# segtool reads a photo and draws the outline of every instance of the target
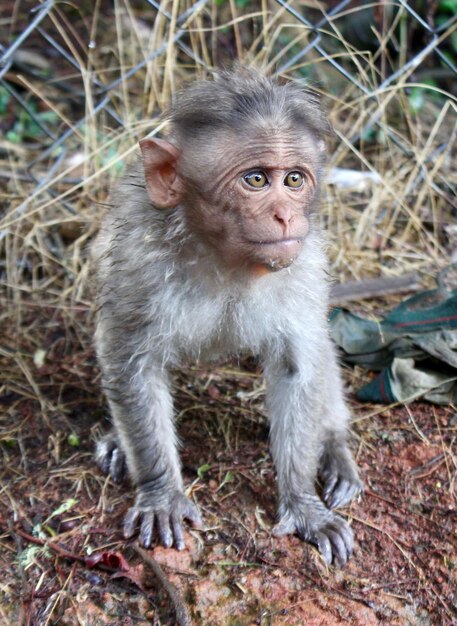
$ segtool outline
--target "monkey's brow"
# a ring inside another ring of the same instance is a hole
[[[308,161],[314,152],[306,146],[292,141],[283,140],[281,141],[276,141],[257,143],[241,143],[235,147],[234,154],[235,158],[238,152],[240,156],[239,162],[243,161],[253,161],[276,164],[280,162],[288,163],[294,161]]]
[[[291,170],[295,168],[301,168],[306,164],[301,160],[295,160],[288,163],[271,162],[263,161],[257,161],[251,165],[246,166],[248,167],[241,166],[240,170],[248,170],[250,169],[255,170],[276,171],[287,171]]]
[[[302,164],[311,163],[313,159],[309,151],[292,149],[280,150],[269,149],[259,150],[251,150],[242,148],[234,151],[232,155],[235,165],[234,169],[241,170],[251,167],[255,167],[269,169],[287,169]]]

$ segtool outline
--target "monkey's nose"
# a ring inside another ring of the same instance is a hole
[[[276,221],[279,222],[285,231],[287,230],[293,217],[293,213],[291,209],[287,207],[281,206],[275,208],[273,216]]]

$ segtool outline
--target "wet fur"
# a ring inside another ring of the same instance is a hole
[[[323,483],[323,496],[329,506],[344,505],[359,492],[361,484],[346,442],[348,414],[337,363],[327,326],[328,288],[325,253],[316,219],[311,217],[311,227],[300,255],[289,268],[254,279],[241,268],[226,268],[215,250],[189,227],[187,213],[183,206],[165,210],[153,207],[146,192],[141,163],[133,164],[113,196],[114,206],[105,218],[94,249],[98,288],[96,346],[103,377],[103,386],[111,408],[115,432],[98,445],[98,463],[119,479],[125,463],[137,490],[137,501],[127,515],[124,530],[129,537],[140,523],[140,540],[148,547],[156,531],[164,544],[183,548],[181,521],[183,516],[200,525],[197,509],[184,497],[167,369],[191,360],[206,361],[248,351],[261,357],[268,385],[267,406],[271,421],[271,449],[278,477],[279,519],[275,534],[294,532],[316,544],[328,562],[335,558],[344,563],[352,551],[352,530],[342,518],[329,510],[315,492],[318,475]],[[208,92],[217,104],[212,112],[214,125],[225,126],[216,117],[233,116],[233,93],[244,94],[239,100],[260,121],[273,109],[283,125],[285,116],[307,125],[306,129],[318,142],[327,130],[326,121],[314,99],[295,86],[280,87],[260,75],[243,72],[218,80],[215,94],[207,84],[198,84],[183,95],[170,113],[172,138],[178,145],[204,137],[206,115],[194,107]],[[274,92],[283,109],[268,101],[268,95]]]

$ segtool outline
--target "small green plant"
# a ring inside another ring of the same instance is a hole
[[[0,86],[0,115],[6,115],[8,111],[12,111],[17,112],[16,116],[11,128],[5,132],[5,136],[8,141],[15,144],[19,144],[25,141],[36,141],[41,139],[46,135],[40,124],[45,127],[48,124],[52,126],[57,124],[59,120],[58,116],[55,112],[50,110],[40,111],[36,100],[29,100],[28,105],[31,114],[21,107],[15,107],[13,98],[4,86]]]
[[[432,79],[427,79],[422,81],[424,85],[411,87],[408,93],[408,98],[409,108],[415,113],[416,113],[422,110],[427,99],[435,98],[440,99],[440,94],[428,87],[437,87],[436,82]]]
[[[197,470],[197,474],[200,479],[203,479],[204,475],[211,469],[211,465],[209,464],[202,464]]]
[[[70,446],[74,447],[78,447],[80,444],[80,440],[79,436],[75,433],[70,433],[68,436],[67,440]]]

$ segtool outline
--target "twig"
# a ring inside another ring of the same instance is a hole
[[[421,288],[421,284],[419,276],[415,273],[409,273],[397,278],[381,278],[369,279],[358,281],[351,281],[344,283],[331,286],[330,299],[331,304],[339,304],[349,301],[355,301],[397,293],[416,291]]]
[[[159,564],[148,552],[137,545],[133,544],[132,547],[137,553],[149,566],[152,570],[155,576],[162,586],[168,595],[173,605],[178,626],[192,626],[192,621],[187,608],[177,588],[170,582]]]
[[[77,561],[86,564],[86,559],[66,550],[55,543],[35,537],[17,527],[15,527],[13,532],[30,542],[43,547],[47,547],[60,557],[65,558],[72,561]]]

